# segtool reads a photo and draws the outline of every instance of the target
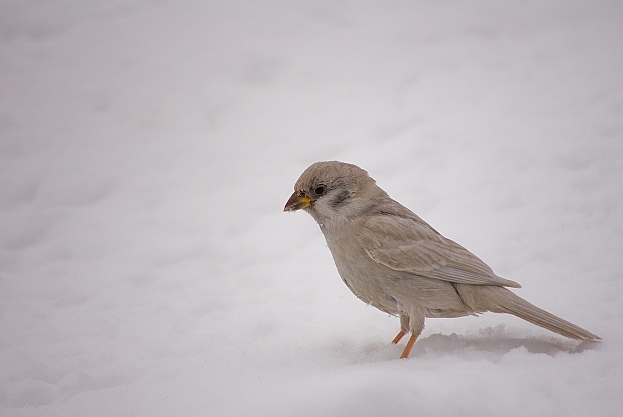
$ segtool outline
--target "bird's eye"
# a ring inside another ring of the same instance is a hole
[[[327,190],[327,188],[326,186],[321,184],[321,185],[316,186],[313,190],[314,195],[317,196],[321,196],[325,194]]]

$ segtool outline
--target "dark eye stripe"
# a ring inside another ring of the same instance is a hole
[[[335,208],[336,207],[344,202],[351,197],[351,195],[347,190],[343,190],[336,195],[331,202],[331,206]]]

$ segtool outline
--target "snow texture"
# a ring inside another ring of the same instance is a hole
[[[623,3],[618,1],[331,2],[309,1],[2,1],[0,17],[0,415],[5,416],[470,416],[620,416],[623,403]],[[404,345],[390,345],[399,321],[359,302],[341,282],[319,229],[308,215],[281,213],[299,173],[316,160],[340,160],[360,164],[392,196],[487,262],[500,275],[523,284],[518,295],[603,337],[600,343],[576,343],[508,315],[429,320],[408,361],[397,359]]]

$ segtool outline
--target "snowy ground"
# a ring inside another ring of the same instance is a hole
[[[621,416],[623,389],[623,2],[588,2],[356,2],[44,1],[0,0],[0,416],[464,416]],[[368,170],[384,189],[444,233],[486,260],[498,274],[521,283],[520,296],[603,337],[599,344],[578,344],[507,315],[429,321],[409,360],[397,360],[403,346],[390,345],[399,321],[361,303],[342,285],[318,227],[307,214],[280,212],[299,174],[312,162],[328,159],[354,162]]]

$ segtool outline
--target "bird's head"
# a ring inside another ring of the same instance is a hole
[[[294,192],[285,205],[284,211],[295,211],[302,209],[308,212],[321,226],[344,221],[361,213],[377,201],[378,197],[386,196],[385,192],[376,185],[375,180],[370,177],[366,171],[355,165],[336,161],[316,162],[303,172],[294,187]]]

